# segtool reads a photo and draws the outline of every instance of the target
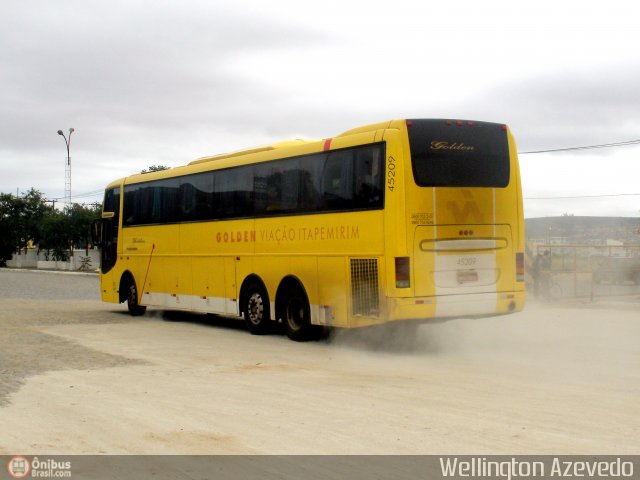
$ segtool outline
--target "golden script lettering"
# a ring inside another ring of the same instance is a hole
[[[475,147],[474,146],[466,145],[463,143],[457,143],[459,142],[450,143],[445,141],[441,141],[433,140],[430,145],[430,149],[435,150],[442,150],[465,151],[474,151]]]

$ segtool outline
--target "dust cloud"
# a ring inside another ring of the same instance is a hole
[[[615,307],[583,304],[552,304],[529,301],[524,311],[515,314],[488,318],[464,318],[435,323],[388,325],[375,328],[334,332],[328,341],[332,347],[346,356],[351,352],[354,357],[381,356],[390,368],[419,369],[424,366],[463,369],[469,373],[539,382],[631,390],[640,392],[640,376],[637,368],[640,363],[640,349],[636,340],[640,337],[640,298],[637,303],[624,303]]]

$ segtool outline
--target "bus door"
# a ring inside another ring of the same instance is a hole
[[[101,247],[101,272],[104,274],[110,271],[116,263],[118,250],[118,238],[120,211],[120,186],[106,190],[102,218]]]

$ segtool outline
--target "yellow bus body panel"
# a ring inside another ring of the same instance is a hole
[[[309,301],[313,323],[347,328],[371,325],[397,320],[418,320],[465,315],[507,313],[522,309],[525,300],[524,283],[516,280],[516,253],[524,251],[524,228],[520,179],[515,142],[508,131],[511,175],[507,188],[425,188],[417,186],[413,178],[406,121],[397,120],[355,129],[340,135],[318,141],[297,141],[200,159],[182,167],[130,177],[110,184],[126,192],[127,185],[284,158],[380,142],[385,144],[385,187],[384,208],[378,210],[315,214],[123,227],[120,219],[117,262],[109,272],[101,275],[102,301],[118,303],[123,300],[120,283],[125,271],[132,275],[140,292],[140,304],[164,308],[238,315],[241,289],[247,278],[255,276],[263,282],[270,300],[271,317],[275,320],[275,304],[280,286],[285,278],[294,279],[303,286]],[[396,258],[411,258],[410,286],[398,286],[396,279]],[[375,282],[373,289],[357,289],[356,282]],[[378,303],[374,308],[367,305],[369,297]],[[124,193],[119,208],[123,212]]]

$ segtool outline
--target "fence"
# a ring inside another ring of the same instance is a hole
[[[598,297],[623,296],[640,294],[640,245],[600,246],[577,244],[539,244],[528,250],[528,257],[529,284],[538,296],[544,299],[575,298],[589,298],[593,300]],[[544,256],[547,251],[549,260],[545,268],[535,270],[535,257]]]

